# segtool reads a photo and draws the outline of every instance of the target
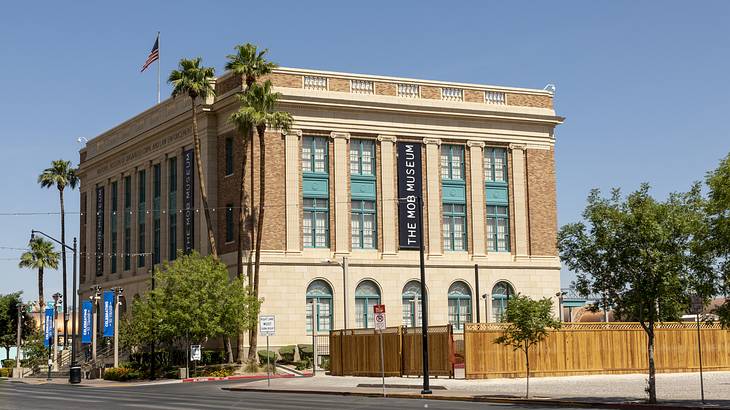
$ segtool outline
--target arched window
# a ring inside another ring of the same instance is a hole
[[[421,287],[419,281],[414,280],[409,282],[403,287],[402,298],[402,315],[403,325],[406,326],[413,327],[420,326],[421,320]]]
[[[500,322],[502,321],[502,317],[508,304],[509,299],[514,296],[515,292],[510,284],[502,281],[497,283],[492,290],[492,314],[495,321]]]
[[[380,291],[378,287],[373,281],[365,280],[358,285],[355,291],[355,300],[356,328],[370,328],[374,327],[373,317],[374,315],[373,305],[380,304]]]
[[[320,280],[315,280],[308,286],[306,296],[306,330],[307,334],[312,334],[312,303],[316,304],[315,316],[316,332],[329,332],[332,328],[332,290],[327,282]]]
[[[471,292],[467,284],[461,281],[453,282],[448,291],[448,306],[449,322],[455,331],[463,331],[464,323],[468,323],[471,322],[472,314],[472,309]]]

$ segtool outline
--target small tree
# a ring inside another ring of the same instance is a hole
[[[6,358],[9,359],[9,351],[11,346],[15,346],[17,341],[18,306],[22,303],[21,297],[22,291],[5,295],[0,295],[0,346],[6,349]],[[33,319],[29,313],[24,310],[22,314],[23,316],[21,325],[22,327],[22,340],[29,338],[34,330]]]
[[[710,235],[708,246],[715,259],[713,274],[715,278],[714,295],[725,295],[725,302],[714,311],[723,327],[730,328],[730,208],[730,153],[720,163],[716,169],[708,173],[706,180],[708,191],[708,203],[707,210],[709,215]]]
[[[526,296],[519,294],[510,300],[501,321],[508,323],[502,336],[495,339],[495,343],[512,347],[514,351],[520,350],[525,354],[526,374],[526,398],[529,398],[529,386],[530,372],[529,351],[531,347],[539,343],[547,337],[549,330],[560,328],[560,322],[554,318],[552,310],[553,304],[549,298],[534,300]]]

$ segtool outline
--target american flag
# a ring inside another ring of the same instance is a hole
[[[153,62],[158,60],[159,58],[159,34],[150,53],[147,58],[147,59],[141,69],[141,72],[144,72]]]

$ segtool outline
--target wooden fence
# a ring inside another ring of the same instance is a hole
[[[330,371],[332,375],[375,376],[381,376],[380,359],[380,336],[374,329],[354,329],[350,330],[335,330],[330,332]],[[385,370],[385,376],[422,375],[422,336],[420,328],[392,327],[386,329],[383,333],[383,347]],[[450,325],[429,327],[428,331],[429,349],[429,367],[431,375],[453,377],[453,344],[452,329]]]
[[[648,368],[647,335],[638,323],[564,323],[562,329],[550,332],[544,341],[532,347],[530,353],[531,376],[563,376],[567,375],[645,373]],[[467,379],[511,377],[525,377],[525,362],[524,353],[505,346],[495,344],[494,340],[501,335],[505,324],[465,324],[465,375]],[[686,372],[699,370],[696,323],[664,323],[657,325],[655,336],[655,359],[658,372]],[[701,324],[701,333],[703,365],[704,370],[730,370],[730,331],[722,329],[717,325]]]

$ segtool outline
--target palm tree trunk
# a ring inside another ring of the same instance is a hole
[[[249,227],[250,235],[250,251],[252,251],[255,238],[255,232],[254,225],[256,218],[256,211],[254,205],[254,150],[253,137],[254,139],[254,130],[252,127],[248,132],[250,155],[251,164],[250,165],[250,191],[249,195],[250,205],[249,209],[250,213]],[[253,282],[253,253],[249,252],[247,264],[247,273],[249,280],[249,286],[252,286]]]
[[[244,242],[246,235],[246,217],[248,213],[246,209],[245,194],[245,179],[249,140],[248,137],[248,132],[242,136],[243,149],[242,154],[241,179],[239,202],[238,240],[237,259],[237,278],[243,279],[243,264]],[[237,342],[237,361],[243,362],[244,340],[245,336],[244,329],[241,329],[238,335]],[[251,283],[249,278],[249,285]],[[249,242],[249,247],[251,242]]]
[[[67,328],[68,323],[67,316],[67,263],[66,258],[65,235],[65,216],[64,193],[63,189],[59,188],[60,204],[60,208],[61,212],[60,216],[61,220],[61,241],[62,277],[63,284],[62,288],[63,292],[63,320],[64,342],[64,350],[67,346],[68,335]]]
[[[195,98],[191,97],[192,109],[192,120],[194,143],[194,147],[200,191],[202,200],[202,205],[206,221],[208,235],[211,255],[216,259],[218,259],[218,255],[216,245],[208,201],[207,193],[203,171],[201,148],[201,144],[197,128],[197,123],[195,102]]]
[[[43,329],[44,313],[44,309],[43,309],[45,305],[44,300],[44,286],[43,282],[44,276],[44,271],[41,266],[38,270],[38,276],[39,308],[39,321],[41,325],[41,329]]]
[[[258,299],[259,295],[260,270],[261,250],[262,236],[265,208],[265,184],[266,180],[265,175],[266,160],[265,153],[265,127],[257,127],[257,131],[259,139],[260,150],[259,173],[259,205],[257,221],[257,228],[255,258],[255,265],[253,289],[255,298]],[[257,327],[253,326],[250,339],[252,348],[249,352],[249,359],[255,358],[257,338]]]

